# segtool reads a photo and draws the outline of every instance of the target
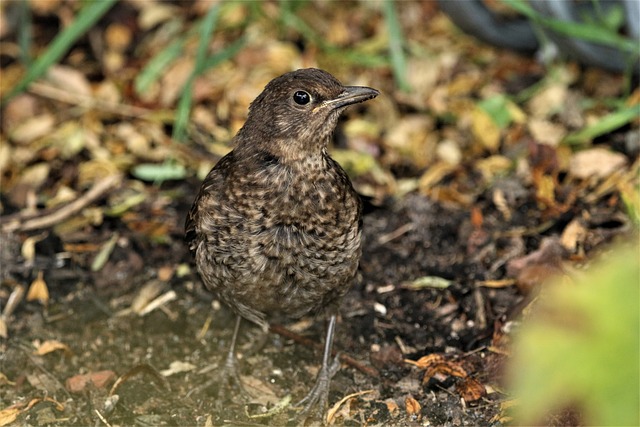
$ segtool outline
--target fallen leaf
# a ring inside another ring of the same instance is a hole
[[[36,346],[36,351],[35,349],[34,354],[41,356],[45,355],[54,351],[61,350],[68,356],[72,354],[71,350],[68,345],[56,340],[47,340]]]
[[[418,417],[420,417],[421,413],[421,406],[417,400],[411,396],[409,396],[405,398],[405,409],[408,415]]]
[[[579,219],[573,219],[565,228],[562,233],[560,240],[561,245],[568,251],[572,254],[575,254],[578,249],[582,247],[587,234],[587,230]]]
[[[26,298],[27,301],[31,301],[38,300],[42,305],[47,305],[49,298],[49,294],[48,290],[47,285],[43,278],[43,273],[40,271],[37,278],[32,282],[28,291]]]
[[[557,147],[567,134],[567,130],[561,125],[542,119],[531,119],[527,125],[532,136],[537,142]]]
[[[594,176],[602,178],[606,177],[626,165],[626,158],[623,154],[607,150],[607,149],[597,147],[578,152],[571,157],[569,165],[569,171],[574,177],[585,179]]]
[[[335,416],[341,407],[348,401],[354,399],[359,396],[370,393],[374,392],[374,390],[363,390],[365,391],[356,392],[348,395],[344,397],[337,402],[328,410],[326,418],[327,424],[332,424],[334,420]]]
[[[491,152],[494,152],[498,149],[500,142],[501,131],[499,127],[487,112],[477,106],[472,113],[472,132],[476,140],[480,142],[483,146],[485,148]]]
[[[17,418],[17,417],[22,411],[18,408],[14,407],[11,407],[0,410],[0,427],[8,425],[14,422]]]
[[[116,378],[115,372],[108,370],[104,370],[102,371],[92,372],[85,374],[81,374],[71,377],[66,380],[66,386],[67,390],[73,393],[79,393],[86,389],[87,386],[91,384],[96,388],[101,389],[105,387]]]
[[[29,118],[18,125],[9,133],[9,138],[17,144],[27,144],[36,139],[44,136],[50,133],[54,126],[55,122],[54,115],[47,113],[41,115]]]
[[[468,377],[456,385],[456,391],[459,393],[461,398],[466,402],[472,402],[480,399],[486,395],[486,391],[484,386],[478,381],[472,378]]]

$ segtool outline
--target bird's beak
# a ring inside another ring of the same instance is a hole
[[[341,94],[336,98],[323,102],[324,105],[329,107],[332,109],[337,109],[368,100],[374,98],[379,95],[379,91],[370,87],[352,86],[346,86]]]

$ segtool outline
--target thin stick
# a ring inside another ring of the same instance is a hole
[[[48,228],[63,221],[97,200],[110,190],[122,179],[121,175],[111,175],[99,181],[87,192],[72,202],[59,208],[51,212],[45,211],[38,212],[37,216],[26,220],[22,220],[18,217],[12,216],[0,217],[0,224],[2,232],[8,233],[18,231],[27,231]]]

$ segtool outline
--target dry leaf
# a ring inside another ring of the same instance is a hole
[[[9,132],[9,138],[17,144],[27,144],[36,139],[45,136],[51,132],[55,123],[54,115],[47,113],[30,118],[22,122]]]
[[[566,128],[558,124],[552,123],[546,120],[540,119],[531,119],[527,125],[530,132],[533,137],[537,142],[553,146],[557,146],[567,134]]]
[[[559,83],[550,85],[539,92],[529,101],[528,106],[533,117],[540,118],[544,118],[549,117],[554,114],[562,108],[566,100],[568,93],[566,83]]]
[[[395,400],[389,398],[384,401],[390,414],[393,416],[397,415],[400,409],[398,405],[395,401]]]
[[[100,389],[105,387],[116,378],[116,373],[108,369],[103,371],[93,372],[85,374],[76,375],[67,379],[66,382],[66,389],[73,393],[78,393],[84,391],[90,384],[94,387]]]
[[[55,351],[60,350],[64,352],[66,356],[70,356],[72,353],[70,348],[65,344],[59,341],[55,340],[47,340],[36,346],[34,353],[36,355],[42,356]]]
[[[411,396],[409,396],[405,398],[405,409],[408,415],[413,416],[419,417],[421,414],[421,406],[418,401]]]
[[[59,65],[53,65],[48,69],[46,77],[50,84],[54,87],[76,95],[81,95],[85,97],[91,97],[92,93],[91,85],[83,72],[75,68]]]
[[[8,425],[14,422],[17,418],[21,411],[19,408],[14,407],[11,407],[0,410],[0,427]]]
[[[576,253],[577,249],[582,246],[586,237],[587,231],[580,220],[574,219],[566,226],[561,235],[560,242],[564,248],[568,250],[572,254]]]
[[[327,413],[326,420],[328,425],[333,424],[336,415],[340,409],[347,402],[354,399],[359,396],[373,392],[375,390],[363,390],[365,391],[356,392],[348,395],[344,397],[335,404],[329,409]]]
[[[480,142],[485,148],[491,152],[497,151],[500,141],[501,132],[499,127],[493,120],[490,115],[479,107],[475,107],[472,113],[472,132],[476,140]]]
[[[49,294],[46,282],[44,281],[42,272],[39,272],[37,277],[31,284],[26,297],[26,301],[31,301],[38,300],[41,304],[46,305],[49,299]]]
[[[602,148],[594,148],[582,151],[576,153],[571,157],[569,167],[569,172],[576,177],[585,179],[594,176],[602,178],[606,177],[625,166],[626,162],[626,157],[622,154]]]
[[[472,402],[478,400],[486,395],[486,391],[484,386],[478,381],[472,378],[468,377],[463,380],[463,381],[456,385],[456,389],[460,395],[462,399],[466,402]]]

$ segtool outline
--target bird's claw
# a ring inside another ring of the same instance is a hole
[[[336,356],[330,366],[323,366],[318,374],[316,381],[313,387],[307,395],[294,406],[302,408],[295,418],[295,421],[303,423],[308,419],[321,419],[324,425],[326,420],[321,418],[325,415],[328,404],[328,398],[331,378],[339,371],[340,367],[339,355]]]

